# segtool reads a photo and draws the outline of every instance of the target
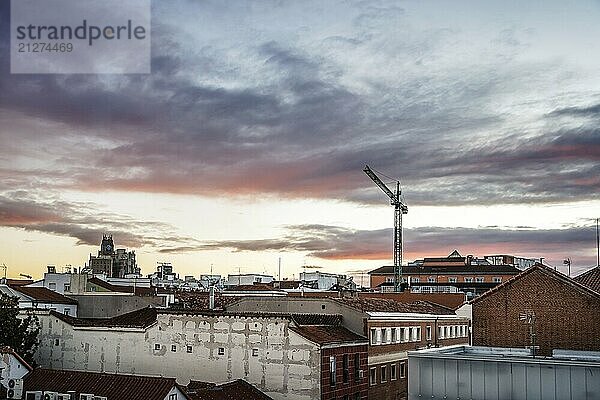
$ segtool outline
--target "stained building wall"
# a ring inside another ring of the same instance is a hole
[[[75,327],[51,315],[40,315],[41,328],[39,348],[36,361],[43,367],[101,372],[108,372],[177,377],[179,383],[187,384],[190,379],[220,383],[239,378],[245,379],[275,399],[293,399],[304,400],[320,398],[321,361],[319,347],[289,329],[289,321],[284,318],[276,318],[172,314],[158,314],[157,323],[147,329],[135,328],[121,328]]]

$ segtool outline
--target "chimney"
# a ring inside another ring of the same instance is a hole
[[[215,306],[215,288],[214,286],[210,286],[209,291],[209,308],[210,310],[214,310]]]

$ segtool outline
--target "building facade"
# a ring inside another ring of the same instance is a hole
[[[191,379],[218,383],[240,378],[246,380],[274,399],[333,399],[341,392],[367,399],[366,380],[344,382],[344,359],[367,359],[367,339],[349,331],[340,325],[341,316],[305,315],[292,317],[284,314],[203,312],[186,312],[145,309],[106,320],[85,320],[67,317],[57,313],[39,313],[41,328],[39,349],[36,354],[37,362],[46,368],[146,375],[175,376],[180,384],[187,384]],[[339,379],[332,385],[322,366],[324,360],[330,361],[334,357],[336,377],[339,369]]]
[[[473,331],[473,344],[479,346],[523,348],[527,347],[534,348],[539,355],[551,356],[553,349],[565,349],[591,351],[600,351],[600,293],[594,291],[561,273],[540,264],[536,264],[515,277],[472,301]]]
[[[97,256],[90,255],[87,267],[92,274],[104,275],[109,277],[122,278],[132,274],[139,274],[140,270],[137,266],[135,252],[124,249],[115,249],[115,247],[112,235],[103,235],[102,241]]]

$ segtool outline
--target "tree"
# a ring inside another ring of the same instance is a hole
[[[24,360],[33,365],[33,357],[39,344],[38,337],[40,326],[38,318],[33,313],[29,312],[24,317],[19,317],[20,310],[18,304],[18,298],[0,292],[0,346],[9,346],[15,350]]]

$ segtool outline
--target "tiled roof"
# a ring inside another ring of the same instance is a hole
[[[600,267],[594,267],[572,279],[575,281],[599,293],[600,293]]]
[[[28,285],[34,283],[34,281],[32,280],[12,279],[7,279],[6,282],[7,285],[12,286],[23,286]]]
[[[409,303],[417,301],[425,301],[441,305],[453,309],[460,307],[465,301],[466,295],[463,293],[412,293],[408,291],[397,293],[380,293],[362,292],[358,294],[359,298],[383,298],[393,300],[399,302]]]
[[[481,295],[470,301],[471,304],[475,303],[488,296],[493,294],[502,289],[513,284],[515,281],[519,280],[536,271],[539,271],[551,277],[569,285],[574,289],[583,294],[597,298],[600,298],[600,293],[595,291],[571,278],[551,268],[538,263],[536,263],[531,267],[497,286],[487,291]]]
[[[52,315],[64,321],[73,326],[80,327],[113,327],[136,328],[145,328],[156,322],[157,312],[154,308],[147,307],[142,309],[131,312],[110,318],[77,318],[69,316],[53,311],[50,311]]]
[[[425,266],[421,267],[415,266],[402,266],[402,275],[444,274],[517,274],[521,272],[518,268],[510,265],[461,265],[457,266]],[[394,275],[394,266],[384,266],[368,272],[371,275]]]
[[[338,314],[292,314],[292,320],[298,325],[341,325],[342,321],[342,316]]]
[[[352,342],[363,342],[367,345],[368,339],[355,333],[340,325],[303,325],[305,326],[291,327],[289,329],[295,332],[313,342],[321,345]]]
[[[244,285],[240,285],[232,287],[227,288],[226,290],[229,291],[278,291],[280,290],[275,288],[271,285],[262,283],[257,283],[259,284]]]
[[[240,379],[227,383],[217,385],[209,383],[196,381],[190,381],[187,387],[187,393],[190,399],[195,400],[273,400],[271,398],[249,383],[241,379]]]
[[[434,314],[437,315],[451,315],[455,314],[453,310],[447,307],[426,301],[414,301],[409,303],[394,301],[394,300],[379,298],[334,298],[334,301],[364,312],[385,312],[408,313]]]
[[[209,310],[209,293],[200,291],[180,291],[175,294],[176,304],[171,307],[176,308],[196,310]],[[218,291],[215,295],[215,309],[221,309],[230,303],[239,300],[239,298],[234,296],[222,296]]]
[[[74,305],[78,304],[76,300],[67,297],[61,294],[48,289],[44,287],[10,286],[15,290],[27,296],[32,298],[38,302],[60,304],[70,304]]]
[[[84,393],[107,397],[110,400],[164,400],[172,388],[178,386],[174,378],[168,378],[85,372],[43,369],[35,370],[24,378],[24,391],[52,391],[60,393],[66,393],[71,390],[79,394]]]

